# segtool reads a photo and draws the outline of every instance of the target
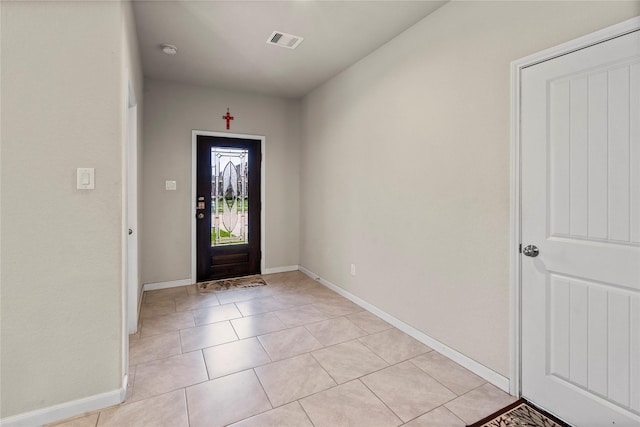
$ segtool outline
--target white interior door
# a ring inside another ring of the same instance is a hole
[[[521,246],[534,245],[540,250],[537,257],[522,256],[522,370],[521,383],[523,396],[575,426],[640,426],[640,32],[636,31],[523,69],[521,73]]]
[[[137,332],[138,318],[138,310],[140,299],[140,293],[138,263],[138,182],[137,178],[138,170],[138,160],[137,153],[138,149],[137,138],[137,106],[132,95],[130,95],[130,103],[128,111],[127,160],[127,222],[128,226],[127,245],[127,312],[128,332],[129,334]]]

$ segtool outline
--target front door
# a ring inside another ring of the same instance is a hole
[[[575,426],[640,426],[640,32],[636,31],[523,69],[521,75],[521,131],[522,311],[522,396]]]
[[[261,161],[260,140],[207,136],[199,135],[197,139],[197,192],[196,209],[197,281],[202,281],[241,276],[260,273],[260,165]]]

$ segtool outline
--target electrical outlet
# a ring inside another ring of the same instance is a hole
[[[350,269],[350,273],[352,276],[356,276],[356,266],[355,264],[351,264]]]

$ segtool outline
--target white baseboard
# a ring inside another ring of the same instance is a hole
[[[143,291],[147,291],[164,289],[183,286],[190,285],[196,282],[192,281],[194,280],[190,279],[184,279],[172,281],[164,282],[152,283],[144,284]]]
[[[445,356],[508,393],[510,392],[509,385],[509,379],[502,375],[431,337],[418,330],[371,304],[354,295],[342,288],[324,279],[315,273],[300,265],[298,269],[313,279],[318,281],[322,284],[381,318],[392,325]]]
[[[262,274],[270,274],[281,273],[285,272],[298,271],[300,266],[296,265],[290,265],[288,266],[270,268],[266,268],[263,272]]]
[[[77,416],[119,404],[125,400],[128,381],[127,374],[123,379],[123,385],[119,389],[104,393],[68,402],[37,410],[28,412],[5,418],[0,419],[0,426],[5,427],[30,427],[39,426]]]

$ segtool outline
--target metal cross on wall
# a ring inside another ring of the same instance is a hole
[[[227,112],[226,115],[222,116],[223,119],[226,120],[226,128],[227,130],[230,129],[230,121],[235,119],[234,118],[234,117],[230,115],[229,108],[227,108]]]

